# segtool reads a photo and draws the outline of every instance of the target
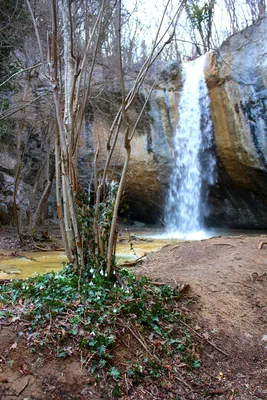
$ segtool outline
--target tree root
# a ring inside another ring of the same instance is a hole
[[[264,245],[267,245],[267,241],[261,241],[258,246],[258,249],[262,249]]]
[[[146,254],[144,254],[144,255],[140,257],[133,261],[126,261],[122,263],[119,264],[120,267],[133,267],[135,266],[148,255]]]

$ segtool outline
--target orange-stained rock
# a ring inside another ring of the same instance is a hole
[[[207,224],[240,228],[267,228],[267,73],[267,17],[256,24],[233,36],[225,42],[219,50],[208,53],[205,73],[211,104],[211,111],[214,133],[215,150],[217,157],[217,182],[210,190],[209,200],[210,212],[206,219]],[[126,182],[124,199],[129,208],[129,213],[133,218],[148,221],[159,221],[163,219],[164,206],[173,160],[173,150],[172,139],[177,126],[179,117],[178,112],[179,96],[181,85],[181,73],[179,64],[173,63],[155,77],[157,83],[150,100],[149,107],[139,125],[132,144],[131,158]],[[101,114],[96,114],[94,124],[94,143],[100,147],[99,169],[103,168],[106,138],[110,124],[109,119],[105,120]],[[116,177],[122,167],[124,159],[122,139],[113,156],[112,165],[113,176]],[[132,110],[129,115],[131,126],[136,117],[136,110]]]
[[[211,102],[211,111],[219,170],[218,183],[221,193],[220,200],[221,209],[225,210],[223,218],[228,226],[267,227],[266,215],[267,183],[267,78],[267,44],[264,39],[267,33],[267,17],[257,23],[241,32],[236,34],[226,41],[217,52],[212,51],[208,55],[208,61],[206,65],[205,74]],[[214,208],[211,195],[211,209]],[[217,191],[212,188],[211,193]],[[210,217],[214,221],[215,217]]]

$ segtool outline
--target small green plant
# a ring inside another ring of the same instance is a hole
[[[111,376],[116,380],[120,378],[121,376],[121,375],[120,371],[116,368],[115,367],[111,367],[109,372],[110,376]]]
[[[0,302],[2,306],[0,319],[8,321],[16,321],[21,324],[20,331],[24,332],[24,336],[33,350],[50,347],[57,358],[64,358],[79,354],[86,354],[83,362],[95,377],[100,377],[104,371],[116,385],[115,392],[120,393],[120,383],[125,375],[132,381],[138,381],[148,376],[152,379],[157,379],[163,376],[166,371],[165,365],[168,358],[172,360],[177,356],[192,369],[200,367],[200,362],[194,355],[190,335],[177,323],[185,317],[178,311],[179,294],[176,289],[166,286],[160,287],[154,286],[144,277],[138,277],[126,270],[116,271],[120,276],[120,286],[114,277],[108,281],[105,276],[105,270],[93,267],[87,268],[87,273],[79,279],[71,266],[67,265],[61,272],[54,272],[21,281],[17,280],[10,284],[2,285],[0,289]],[[143,343],[142,351],[140,359],[129,359],[127,364],[123,366],[116,364],[115,349],[122,344],[121,339],[126,333],[130,335],[133,341],[139,346]]]
[[[104,272],[106,268],[106,259],[109,235],[110,235],[111,224],[118,185],[115,181],[107,181],[105,187],[105,194],[101,200],[96,211],[96,205],[91,204],[90,197],[86,192],[81,192],[79,196],[79,200],[82,205],[78,210],[78,221],[81,228],[81,232],[86,269],[85,274],[88,273],[87,268],[91,269],[92,264],[95,268]],[[114,256],[112,267],[115,267],[115,258]],[[96,232],[96,220],[97,222],[97,235]]]

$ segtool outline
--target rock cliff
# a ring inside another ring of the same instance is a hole
[[[217,183],[209,189],[209,204],[210,210],[206,220],[207,225],[237,228],[267,228],[267,172],[266,168],[267,146],[267,43],[265,39],[267,35],[267,17],[255,24],[229,38],[218,51],[213,51],[208,54],[205,72],[211,103],[211,111],[214,133],[217,162]],[[157,87],[152,94],[149,113],[150,124],[138,129],[133,145],[133,149],[125,191],[125,202],[129,207],[129,213],[132,218],[155,222],[162,221],[166,193],[173,161],[172,156],[172,138],[179,117],[177,113],[181,83],[181,63],[170,63],[156,75]]]
[[[170,171],[172,167],[172,137],[178,121],[177,107],[181,82],[181,71],[179,62],[157,63],[148,79],[158,83],[150,98],[149,105],[138,125],[132,144],[132,151],[126,179],[122,208],[123,215],[140,221],[156,223],[162,221],[166,192],[169,182]],[[101,171],[104,166],[106,137],[112,122],[109,116],[96,111],[94,117],[93,127],[94,147],[100,149],[100,154],[98,166]],[[122,168],[124,157],[123,143],[119,140],[112,162],[113,179]],[[134,125],[143,101],[143,93],[138,99],[134,109],[129,112],[128,117],[130,124]]]
[[[267,116],[266,112],[267,100],[267,44],[265,39],[267,32],[267,17],[252,26],[233,36],[224,43],[218,51],[209,53],[206,71],[206,78],[209,90],[218,164],[218,182],[216,187],[211,188],[210,197],[211,210],[210,215],[210,223],[215,224],[223,224],[227,226],[244,228],[267,228],[266,214],[267,210],[267,171],[266,167],[267,147]]]

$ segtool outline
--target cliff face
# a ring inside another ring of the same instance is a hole
[[[210,212],[206,219],[207,225],[224,226],[235,228],[267,228],[267,220],[265,216],[267,212],[267,104],[267,43],[265,39],[267,35],[267,18],[235,35],[225,42],[219,51],[208,53],[205,73],[211,104],[211,113],[213,125],[217,160],[217,184],[210,188],[209,197]],[[139,128],[133,143],[131,160],[125,190],[125,201],[133,218],[154,222],[162,220],[167,188],[173,161],[172,154],[172,139],[179,117],[177,113],[181,83],[181,64],[171,63],[155,77],[158,84],[152,95],[150,102],[150,125]],[[118,151],[117,160],[121,159]]]
[[[132,143],[131,157],[128,169],[125,185],[122,208],[125,212],[125,216],[147,222],[160,222],[163,218],[164,205],[172,163],[172,138],[178,119],[177,107],[181,82],[180,63],[172,62],[162,66],[162,64],[156,66],[150,79],[157,81],[157,85],[150,98],[149,105],[137,127]],[[96,112],[94,118],[93,127],[94,147],[100,149],[100,154],[97,167],[102,170],[104,166],[106,137],[112,122],[110,118],[106,118]],[[119,140],[112,161],[111,171],[113,179],[122,168],[124,157],[122,140]],[[134,108],[129,112],[128,118],[133,127],[144,99],[138,98]]]
[[[267,194],[267,116],[266,112],[267,102],[267,44],[264,39],[267,33],[267,18],[235,35],[225,42],[217,53],[213,52],[209,54],[206,71],[206,76],[211,102],[211,108],[218,163],[218,183],[216,187],[211,188],[210,199],[211,211],[209,220],[212,224],[219,222],[228,226],[237,227],[266,228]]]
[[[30,140],[27,139],[28,132],[27,130],[21,139],[21,156],[22,162],[18,180],[17,203],[21,212],[21,217],[25,219],[25,212],[30,202],[35,181],[43,158],[47,156],[46,144],[41,135],[36,134],[32,134]],[[16,143],[16,132],[15,128],[8,138],[1,138],[0,143],[0,225],[5,224],[14,223],[11,205],[13,202],[13,195],[18,167],[18,163]]]

